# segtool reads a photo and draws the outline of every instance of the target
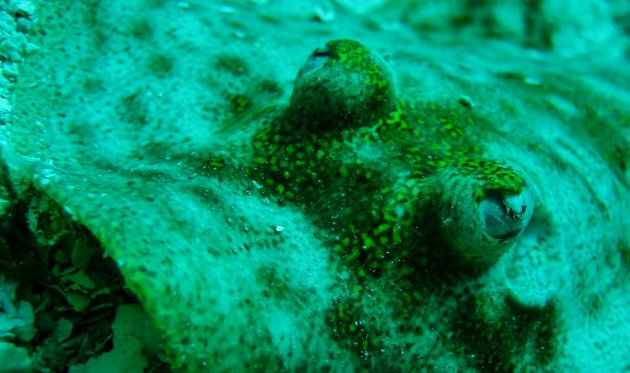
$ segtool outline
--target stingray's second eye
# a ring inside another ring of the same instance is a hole
[[[437,216],[441,221],[438,234],[447,248],[448,255],[452,261],[479,270],[486,268],[494,263],[513,245],[527,226],[532,216],[535,202],[533,192],[527,184],[524,175],[512,168],[497,162],[480,159],[472,159],[459,162],[456,167],[450,167],[439,171],[435,179],[433,204],[437,210]]]
[[[517,235],[526,227],[533,209],[533,197],[529,188],[525,188],[522,193],[506,196],[500,193],[491,193],[482,200],[479,207],[480,216],[486,233],[490,236],[497,239],[506,239]]]
[[[348,40],[334,40],[327,43],[324,47],[316,49],[298,72],[294,85],[289,112],[291,120],[294,124],[314,130],[326,131],[367,125],[392,111],[396,102],[392,75],[386,63],[377,55],[356,41]]]

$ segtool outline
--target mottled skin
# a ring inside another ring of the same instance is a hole
[[[409,103],[396,100],[391,76],[382,60],[360,44],[349,40],[335,40],[315,52],[298,75],[289,109],[271,122],[255,136],[253,177],[281,201],[296,204],[310,213],[317,224],[329,232],[327,239],[348,265],[355,266],[358,277],[377,275],[387,263],[418,255],[419,243],[435,239],[441,232],[422,232],[416,226],[427,226],[425,219],[436,212],[434,196],[444,194],[440,191],[448,183],[465,183],[472,191],[472,202],[479,203],[490,194],[505,196],[521,194],[526,186],[523,176],[513,169],[495,161],[479,158],[480,151],[475,144],[476,120],[468,108]],[[494,255],[479,262],[461,256],[463,264],[486,267],[498,258]],[[514,241],[500,242],[504,252]],[[326,62],[314,61],[323,58]]]
[[[321,230],[320,239],[331,248],[341,267],[354,275],[346,281],[352,284],[352,295],[336,304],[334,326],[339,339],[354,339],[362,352],[378,344],[377,333],[368,333],[367,326],[352,323],[356,318],[349,316],[356,300],[364,295],[366,283],[387,273],[401,290],[401,300],[411,306],[423,297],[419,284],[427,271],[450,273],[477,274],[486,269],[511,247],[531,216],[533,203],[522,174],[498,161],[484,159],[477,140],[484,122],[467,106],[430,103],[414,103],[396,99],[393,79],[385,62],[358,42],[347,40],[335,40],[314,52],[298,74],[289,108],[268,120],[253,139],[253,166],[247,167],[248,176],[262,186],[262,193],[280,203],[299,207]]]

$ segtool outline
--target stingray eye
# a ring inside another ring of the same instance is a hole
[[[479,206],[480,217],[486,233],[490,236],[497,239],[507,239],[517,235],[526,227],[533,210],[533,195],[527,186],[521,193],[506,196],[501,193],[490,193],[482,200]]]
[[[303,79],[305,75],[316,72],[322,68],[323,68],[325,63],[330,60],[331,55],[331,51],[329,47],[325,46],[326,47],[316,49],[307,60],[299,71],[296,79]]]
[[[534,196],[523,175],[512,168],[496,162],[485,160],[474,159],[461,161],[458,165],[439,171],[435,178],[436,182],[434,188],[436,195],[433,200],[437,215],[441,221],[439,229],[440,242],[444,243],[450,261],[478,270],[484,269],[496,262],[501,256],[513,246],[530,221],[534,208]]]
[[[289,111],[290,119],[293,124],[315,130],[323,131],[355,127],[369,124],[393,110],[395,102],[394,85],[392,75],[386,63],[377,55],[356,41],[348,40],[332,40],[323,47],[315,50],[300,69],[295,80]]]

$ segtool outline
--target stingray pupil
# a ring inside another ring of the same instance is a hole
[[[298,78],[310,73],[319,69],[324,65],[327,60],[327,58],[331,56],[331,50],[327,47],[314,49],[314,51],[303,66],[298,73]]]

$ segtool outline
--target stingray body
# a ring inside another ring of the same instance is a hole
[[[382,280],[398,290],[401,303],[397,312],[409,312],[423,303],[428,293],[450,286],[459,286],[482,274],[513,246],[527,226],[534,209],[533,195],[523,174],[503,162],[484,158],[477,141],[483,135],[484,119],[462,104],[408,102],[396,98],[394,78],[387,65],[380,57],[358,42],[351,40],[334,40],[314,51],[297,75],[290,105],[268,117],[247,146],[252,162],[245,167],[247,177],[262,187],[261,194],[286,206],[304,211],[312,223],[320,229],[317,236],[330,252],[333,269],[344,276],[349,293],[337,299],[331,316],[337,338],[358,354],[370,354],[384,347],[384,332],[366,322],[359,328],[356,323],[357,315],[348,315]],[[218,162],[224,167],[239,156],[235,154]],[[229,173],[238,172],[238,167],[227,167]]]
[[[6,56],[21,69],[4,74],[13,97],[9,124],[1,126],[3,227],[12,227],[1,242],[6,273],[36,267],[28,281],[59,290],[51,302],[38,294],[22,299],[64,331],[69,321],[80,326],[63,345],[66,358],[58,367],[116,360],[116,364],[168,362],[174,371],[372,371],[376,372],[574,370],[623,370],[625,338],[610,338],[627,323],[627,296],[628,242],[627,96],[618,82],[628,80],[628,70],[606,61],[568,59],[486,39],[437,43],[422,40],[410,24],[392,31],[389,23],[341,12],[329,24],[286,13],[294,1],[245,6],[242,2],[42,1],[31,33],[23,11],[16,12],[12,32],[40,47],[21,47]],[[160,350],[141,347],[145,334],[114,327],[114,349],[95,357],[71,349],[89,336],[94,319],[107,326],[120,303],[135,303],[159,335]],[[57,334],[42,329],[32,341],[47,341],[33,347],[42,357],[59,356]],[[319,44],[334,33],[359,40],[337,39]]]
[[[360,277],[371,273],[376,275],[388,264],[414,267],[415,259],[428,255],[476,270],[484,270],[512,245],[529,221],[534,207],[533,197],[522,174],[502,162],[482,158],[477,140],[483,130],[480,118],[463,106],[396,100],[393,75],[382,59],[358,42],[349,40],[333,40],[314,52],[297,75],[290,107],[268,124],[254,138],[254,163],[252,175],[273,195],[286,202],[295,204],[312,212],[318,225],[329,233],[329,243],[345,262],[355,264]]]

